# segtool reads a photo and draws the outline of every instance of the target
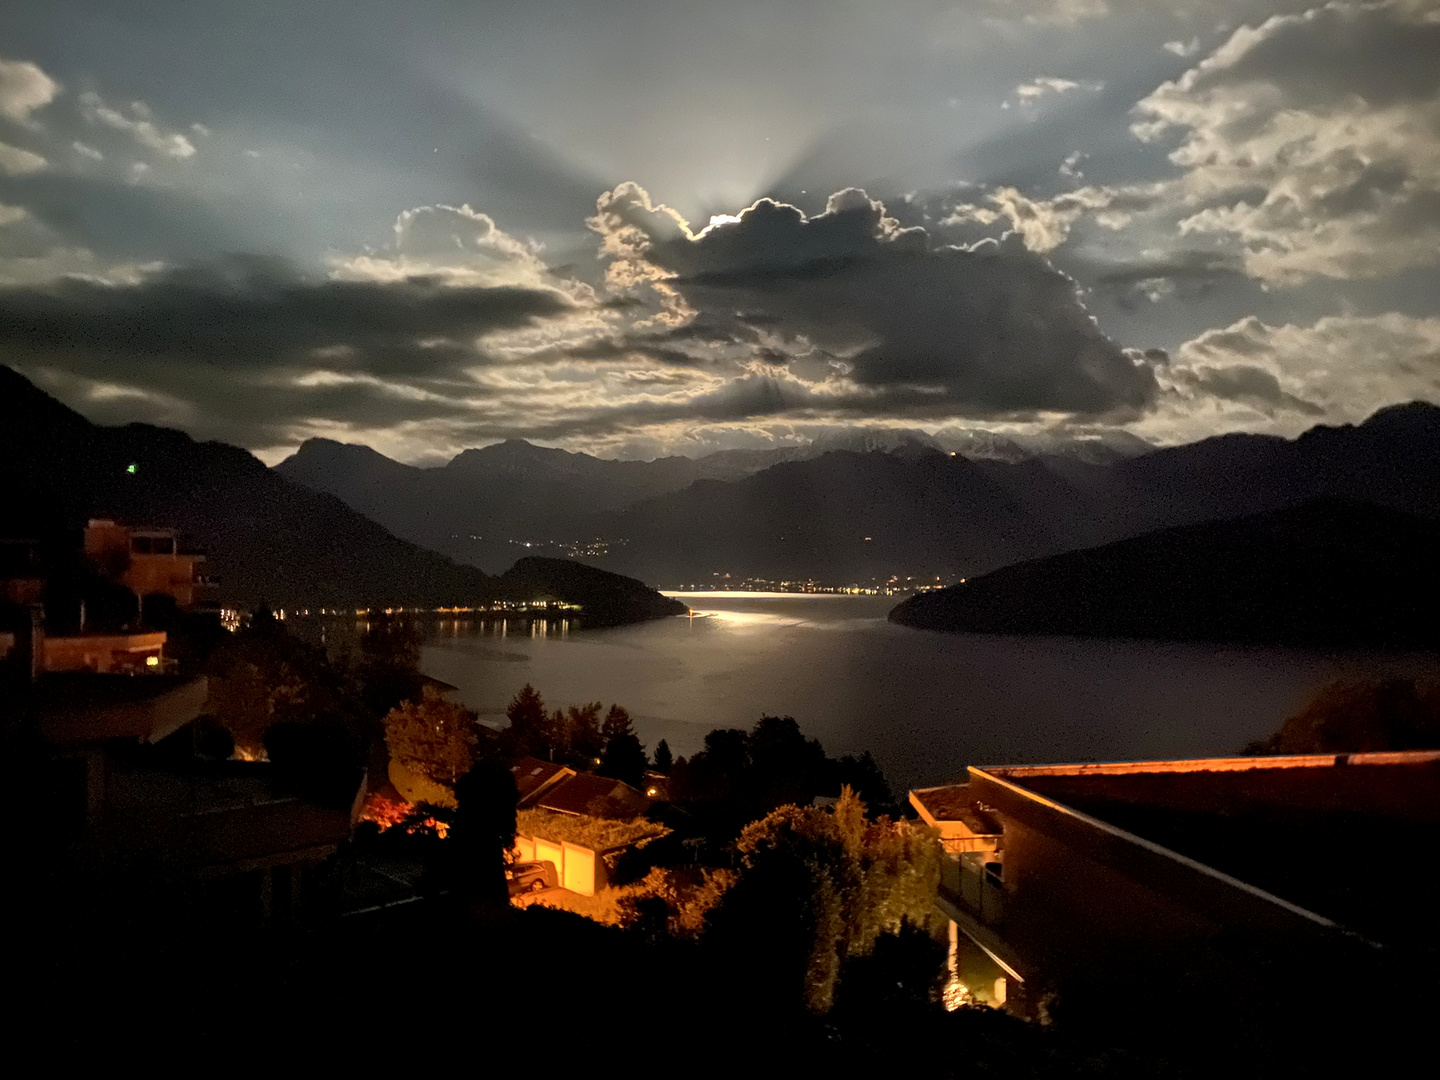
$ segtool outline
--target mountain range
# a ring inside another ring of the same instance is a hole
[[[246,606],[264,599],[276,607],[479,604],[499,599],[529,600],[541,594],[583,605],[587,622],[610,622],[684,612],[684,606],[661,596],[639,582],[595,568],[555,559],[526,558],[498,578],[398,537],[337,498],[290,481],[243,449],[215,442],[198,442],[178,431],[141,424],[107,427],[95,425],[49,396],[8,367],[0,366],[0,536],[77,544],[80,527],[91,517],[109,517],[128,524],[172,527],[207,554],[206,572],[219,580],[216,600]]]
[[[1314,428],[1295,439],[1238,433],[1141,453],[1146,444],[1110,439],[1037,454],[983,440],[969,457],[922,433],[857,434],[852,444],[722,452],[701,459],[665,458],[650,462],[612,461],[513,441],[462,453],[444,466],[426,469],[403,465],[364,447],[312,439],[273,471],[336,497],[411,541],[488,569],[505,564],[520,550],[569,555],[667,587],[706,583],[716,574],[777,579],[808,577],[836,582],[904,577],[949,579],[973,576],[1014,563],[1182,525],[1261,514],[1318,498],[1357,499],[1424,516],[1440,515],[1440,408],[1421,402],[1383,409],[1362,424]]]

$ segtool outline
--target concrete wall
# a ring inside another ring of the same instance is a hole
[[[552,862],[555,866],[560,887],[581,895],[591,896],[608,886],[606,866],[600,855],[590,848],[564,841],[558,842],[539,837],[517,835],[514,850],[517,861],[528,862]]]

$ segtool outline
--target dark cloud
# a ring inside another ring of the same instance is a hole
[[[816,346],[835,358],[859,393],[869,392],[868,402],[932,414],[994,416],[1046,411],[1095,415],[1144,410],[1158,392],[1151,368],[1103,335],[1077,297],[1074,282],[1013,238],[1004,244],[984,243],[969,249],[932,246],[924,229],[902,227],[863,192],[850,188],[831,197],[825,213],[808,218],[795,207],[762,200],[731,221],[689,236],[639,188],[628,184],[602,199],[596,226],[629,265],[621,280],[650,281],[679,293],[689,307],[713,321],[765,326],[806,348]]]
[[[485,288],[448,287],[420,277],[392,283],[300,279],[287,264],[277,260],[246,256],[157,273],[131,286],[69,278],[41,285],[0,289],[0,348],[7,357],[127,365],[193,366],[256,373],[271,369],[307,371],[322,367],[354,373],[422,375],[446,373],[475,353],[467,344],[481,335],[524,325],[571,309],[559,293],[509,287]]]
[[[1285,391],[1274,373],[1257,366],[1239,364],[1226,367],[1198,367],[1194,369],[1177,371],[1177,380],[1202,393],[1218,398],[1249,405],[1263,412],[1272,413],[1277,410],[1289,410],[1313,417],[1325,416],[1325,408]]]
[[[67,278],[42,285],[0,288],[0,359],[45,381],[96,419],[146,418],[255,447],[295,440],[296,425],[321,422],[357,428],[379,428],[429,419],[474,417],[474,401],[485,393],[463,370],[486,362],[473,343],[484,335],[524,327],[574,310],[571,302],[558,292],[508,287],[453,287],[415,278],[393,282],[306,280],[281,261],[252,257],[236,258],[153,274],[130,286]]]
[[[1240,285],[1246,278],[1240,258],[1232,253],[1199,249],[1179,249],[1157,257],[1142,257],[1120,261],[1101,261],[1071,254],[1064,256],[1065,266],[1097,292],[1128,312],[1173,296],[1190,301],[1205,298],[1222,285]]]

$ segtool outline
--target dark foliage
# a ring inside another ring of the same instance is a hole
[[[383,716],[403,702],[418,700],[423,682],[419,669],[421,636],[414,625],[393,615],[381,614],[371,617],[361,638],[361,654],[354,676],[358,693],[366,709],[372,716]]]
[[[701,812],[714,827],[732,834],[741,826],[784,804],[809,805],[817,796],[835,797],[848,783],[875,813],[890,812],[894,798],[877,764],[868,752],[858,757],[829,758],[818,740],[805,738],[794,718],[763,716],[749,732],[738,729],[713,729],[705,738],[704,748],[688,759],[677,759],[670,768],[672,798]]]
[[[509,725],[502,738],[505,750],[511,757],[530,756],[550,760],[554,746],[554,733],[552,724],[543,699],[533,686],[528,683],[516,693],[509,704],[506,713]]]
[[[357,744],[367,747],[379,733],[377,716],[367,713],[342,672],[336,670],[323,649],[310,645],[289,633],[264,604],[253,613],[247,628],[224,639],[209,657],[204,669],[210,680],[209,710],[243,749],[258,752],[270,727],[281,723],[308,724],[323,720],[348,726]]]
[[[644,749],[637,736],[632,733],[625,733],[609,737],[599,766],[595,769],[599,775],[622,781],[636,788],[643,788],[648,762]]]
[[[1343,680],[1330,684],[1314,696],[1299,712],[1285,720],[1280,730],[1266,740],[1248,745],[1245,752],[1260,754],[1292,754],[1414,750],[1440,748],[1440,684],[1404,678],[1378,680]]]
[[[287,722],[272,725],[264,734],[264,746],[280,783],[305,798],[322,804],[347,805],[355,796],[367,749],[355,727],[341,720],[329,719],[307,723]]]
[[[506,853],[515,843],[517,791],[514,776],[504,764],[491,760],[480,760],[456,785],[458,809],[453,815],[451,835],[446,840],[459,864],[458,880],[471,904],[502,912],[508,902],[504,870]]]
[[[832,772],[835,778],[834,783],[852,788],[872,813],[893,814],[896,809],[894,797],[888,782],[870,752],[866,750],[858,757],[851,755],[842,756],[834,765]]]

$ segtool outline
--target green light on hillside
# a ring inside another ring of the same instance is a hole
[[[130,463],[126,469],[126,473],[132,475],[136,474],[137,470],[137,465],[134,463]]]

